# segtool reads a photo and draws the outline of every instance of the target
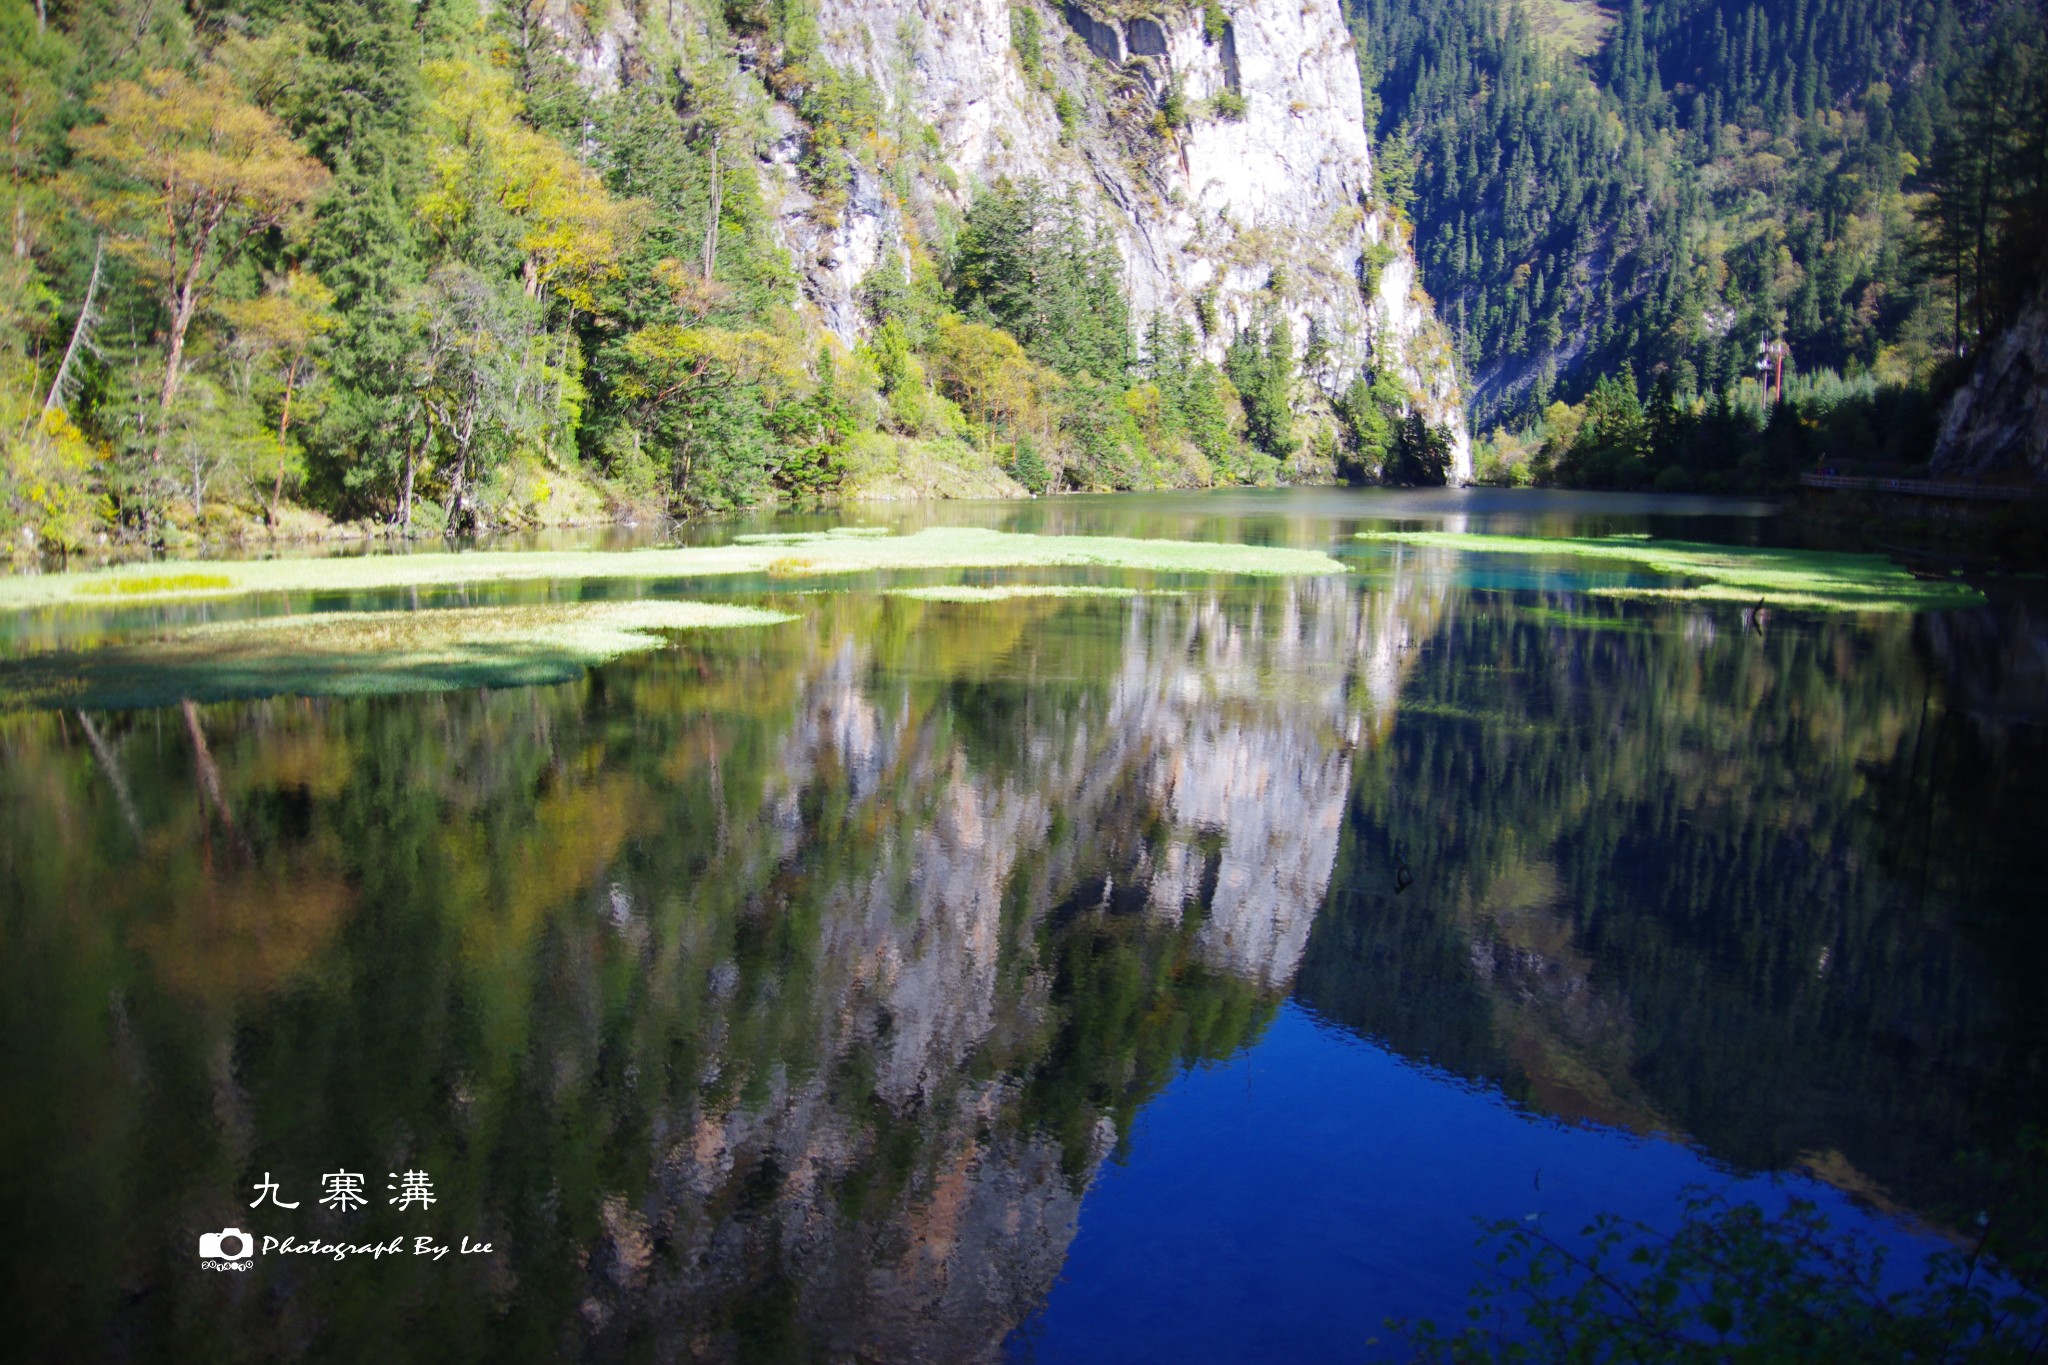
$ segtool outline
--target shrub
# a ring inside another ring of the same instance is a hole
[[[1078,129],[1082,108],[1079,101],[1068,91],[1061,90],[1055,93],[1054,108],[1060,127],[1060,140],[1063,145],[1069,142]]]
[[[1034,494],[1044,494],[1050,481],[1050,473],[1031,438],[1027,434],[1018,438],[1014,445],[1011,459],[1005,468],[1006,472],[1021,485]]]

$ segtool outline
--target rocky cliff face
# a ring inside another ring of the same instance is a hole
[[[1288,314],[1298,349],[1322,343],[1307,378],[1325,394],[1334,394],[1375,357],[1398,370],[1429,417],[1452,430],[1456,477],[1470,473],[1469,447],[1452,353],[1418,284],[1410,245],[1371,198],[1371,160],[1356,53],[1337,0],[1243,0],[1212,38],[1198,6],[1178,5],[1127,19],[1077,3],[1012,8],[1010,0],[824,0],[819,28],[832,61],[873,80],[893,106],[935,130],[953,181],[921,180],[898,197],[864,174],[838,227],[822,233],[805,223],[793,174],[785,178],[792,240],[807,267],[805,289],[833,329],[848,340],[860,325],[854,290],[882,252],[940,204],[963,208],[978,187],[998,176],[1032,177],[1087,199],[1119,242],[1136,317],[1162,312],[1205,319],[1207,354],[1218,360],[1231,335],[1270,308]],[[1028,79],[1013,46],[1013,24],[1026,12],[1037,19],[1049,82]],[[1163,134],[1152,118],[1171,93],[1192,120]],[[1086,111],[1064,138],[1055,102],[1062,93]]]
[[[820,205],[802,175],[807,129],[795,110],[742,77],[734,85],[765,127],[761,159],[781,238],[798,270],[803,303],[848,345],[865,329],[861,285],[884,258],[945,239],[979,190],[1000,177],[1036,180],[1077,197],[1120,246],[1135,322],[1160,312],[1203,323],[1205,354],[1218,361],[1236,331],[1266,316],[1287,315],[1305,372],[1304,398],[1336,395],[1369,363],[1394,368],[1429,419],[1452,432],[1454,478],[1469,477],[1470,457],[1458,377],[1448,340],[1422,290],[1406,234],[1372,198],[1372,165],[1356,53],[1338,0],[1235,0],[1213,34],[1201,6],[1178,0],[1139,16],[1096,0],[818,0],[818,55],[841,73],[863,80],[882,105],[878,146],[856,155],[844,204]],[[639,61],[650,23],[625,4],[603,19],[561,18],[587,80],[608,84]],[[1041,64],[1028,72],[1017,48],[1019,23],[1036,31]],[[726,42],[706,26],[680,39],[687,50]],[[741,69],[758,68],[770,54],[741,48]],[[1169,127],[1168,107],[1186,112],[1183,126]]]
[[[1946,412],[1931,465],[1937,477],[2048,479],[2048,285],[2042,286],[2016,320],[1981,357],[1969,382],[1957,393]]]

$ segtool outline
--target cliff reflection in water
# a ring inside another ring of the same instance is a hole
[[[1057,1274],[1089,1179],[1146,1099],[1186,1061],[1226,1055],[1252,1039],[1287,990],[1328,884],[1361,726],[1376,629],[1375,602],[1328,580],[1228,595],[962,607],[853,596],[815,599],[804,625],[689,642],[565,687],[371,701],[276,701],[114,716],[8,716],[4,725],[9,944],[0,989],[10,1035],[7,1093],[45,1097],[4,1120],[8,1226],[71,1230],[21,1267],[19,1313],[49,1348],[95,1354],[357,1354],[400,1330],[448,1355],[632,1352],[961,1359],[992,1353]],[[428,1232],[492,1243],[493,1254],[435,1264],[265,1260],[261,1282],[194,1276],[192,1239],[221,1225],[355,1242]],[[318,1208],[320,1173],[428,1170],[441,1200],[431,1213]],[[268,1171],[301,1208],[248,1210],[249,1190]]]
[[[1558,1114],[1689,1136],[1726,1161],[1773,1168],[1801,1161],[1939,1212],[1955,1148],[2008,1138],[2042,1058],[2015,864],[1993,807],[2024,799],[2012,736],[1949,712],[1926,629],[1907,621],[1788,623],[1756,638],[1717,614],[1460,590],[1446,561],[1405,551],[1394,574],[1147,597],[949,606],[854,594],[805,598],[799,625],[694,638],[563,687],[366,701],[276,701],[121,715],[0,717],[5,949],[0,958],[4,1093],[0,1224],[65,1231],[14,1264],[7,1315],[45,1355],[358,1358],[402,1338],[435,1357],[987,1358],[1059,1274],[1091,1178],[1179,1068],[1247,1046],[1290,991],[1328,1018]],[[195,1275],[189,1247],[222,1224],[308,1239],[471,1238],[493,1252],[435,1263],[268,1259],[249,1277]],[[322,1172],[428,1170],[441,1200],[430,1212],[319,1208]],[[299,1210],[248,1209],[265,1171]]]

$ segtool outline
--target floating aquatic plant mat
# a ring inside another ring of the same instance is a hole
[[[0,704],[122,708],[277,695],[361,695],[529,685],[572,680],[587,668],[626,654],[660,648],[668,631],[771,625],[797,619],[787,614],[743,606],[658,600],[376,612],[350,612],[261,618],[181,627],[146,640],[80,652],[36,654],[0,665]]]
[[[1737,547],[1623,536],[1600,538],[1545,538],[1470,533],[1464,532],[1359,532],[1359,539],[1491,553],[1606,560],[1673,577],[1670,585],[1594,585],[1586,591],[1600,596],[1753,603],[1834,611],[1891,612],[1965,607],[1982,602],[1979,591],[1958,581],[1918,579],[1883,556],[1786,549]]]
[[[1171,573],[1303,575],[1343,573],[1343,564],[1318,550],[1114,537],[1019,534],[976,528],[944,527],[902,536],[874,533],[873,527],[746,538],[732,545],[622,551],[480,551],[465,553],[382,554],[342,558],[143,564],[86,572],[0,578],[0,610],[54,606],[211,599],[260,592],[349,592],[555,580],[656,580],[760,574],[781,578],[900,570],[1101,567]]]

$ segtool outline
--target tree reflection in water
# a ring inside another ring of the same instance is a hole
[[[1087,1187],[1150,1098],[1185,1065],[1244,1048],[1290,992],[1326,1017],[1563,1116],[1688,1135],[1733,1164],[1813,1167],[1942,1218],[1968,1196],[1947,1158],[2035,1114],[2042,1020],[2027,981],[2026,865],[2007,828],[2041,770],[2028,732],[1953,708],[1940,662],[1967,624],[1778,620],[1761,640],[1720,612],[1462,589],[1436,552],[1409,551],[1388,577],[1197,588],[1182,596],[947,605],[856,593],[807,598],[799,625],[692,639],[558,687],[371,700],[268,700],[161,712],[0,716],[0,865],[5,867],[0,1223],[41,1232],[14,1249],[6,1315],[45,1356],[363,1357],[397,1339],[436,1357],[971,1359],[994,1354],[1059,1273]],[[492,1252],[433,1263],[267,1257],[250,1276],[195,1274],[196,1235],[228,1224],[307,1239],[489,1241]],[[439,1204],[337,1215],[317,1206],[320,1173],[429,1170]],[[248,1208],[264,1171],[300,1209]]]

